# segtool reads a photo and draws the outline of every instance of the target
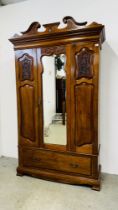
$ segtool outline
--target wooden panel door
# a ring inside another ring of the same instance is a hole
[[[75,111],[76,113],[75,118],[76,128],[75,137],[75,141],[77,146],[81,146],[87,144],[91,144],[93,139],[93,126],[94,128],[93,121],[93,94],[94,88],[92,84],[82,83],[80,84],[75,86]]]
[[[72,130],[71,130],[73,141],[72,139],[73,145],[73,149],[80,153],[95,154],[99,153],[98,152],[98,72],[99,68],[98,64],[99,56],[99,47],[96,45],[91,43],[89,44],[83,44],[79,43],[77,44],[72,46],[72,58],[71,79],[72,83],[71,88],[71,100]]]
[[[38,113],[38,102],[37,83],[37,71],[36,54],[36,50],[34,49],[30,49],[26,50],[20,50],[16,51],[16,75],[17,91],[18,111],[18,125],[19,139],[19,143],[20,145],[24,145],[33,146],[38,145]]]

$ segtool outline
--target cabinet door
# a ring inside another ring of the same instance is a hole
[[[38,111],[37,82],[37,71],[36,54],[36,50],[34,49],[30,49],[26,50],[20,50],[16,51],[16,74],[17,92],[18,112],[18,123],[19,143],[21,145],[26,145],[31,146],[38,145]]]
[[[72,46],[72,62],[73,68],[71,68],[71,110],[72,118],[71,116],[72,122],[72,136],[74,144],[73,146],[76,151],[81,153],[96,154],[97,154],[98,150],[98,73],[99,67],[98,69],[99,48],[98,46],[91,43],[92,44],[81,44],[77,44]]]

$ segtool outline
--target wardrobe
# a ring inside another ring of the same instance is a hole
[[[43,25],[43,30],[41,30],[41,25],[37,22],[32,23],[27,30],[18,35],[16,34],[8,40],[13,43],[15,52],[16,76],[17,99],[18,113],[18,156],[19,161],[17,169],[17,175],[21,176],[28,175],[42,179],[70,184],[85,185],[90,185],[95,190],[100,190],[101,182],[101,167],[99,162],[100,144],[98,137],[99,95],[99,91],[100,51],[105,40],[105,34],[104,25],[93,22],[89,24],[86,22],[76,22],[70,15],[63,18],[64,27],[60,27],[60,22],[49,23]],[[57,112],[57,105],[58,98],[56,93],[57,87],[58,82],[58,90],[63,89],[63,100],[61,101]],[[58,77],[55,61],[57,55],[63,65],[63,69],[59,73]]]

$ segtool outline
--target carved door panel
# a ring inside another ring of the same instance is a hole
[[[98,82],[98,64],[99,48],[93,44],[83,44],[85,45],[80,44],[74,45],[73,46],[73,57],[72,55],[74,70],[75,71],[71,72],[72,76],[71,78],[72,82],[71,95],[71,103],[72,101],[71,108],[71,112],[73,116],[73,120],[72,121],[74,129],[72,131],[73,140],[74,144],[74,149],[78,152],[82,153],[95,154],[98,152],[97,143],[97,131],[98,121],[97,123],[98,115]]]
[[[16,52],[16,76],[17,88],[18,98],[17,96],[18,104],[18,123],[19,141],[20,145],[26,145],[30,146],[37,145],[38,143],[38,111],[37,82],[37,74],[36,55],[36,50],[34,49],[29,49],[27,50],[20,50]]]

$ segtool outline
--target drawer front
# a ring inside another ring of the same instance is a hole
[[[23,157],[22,155],[23,161],[23,165],[27,167],[33,167],[38,168],[49,169],[53,170],[66,172],[77,173],[87,175],[91,175],[91,157],[79,156],[63,154],[52,152],[47,151],[31,150],[23,150]]]

